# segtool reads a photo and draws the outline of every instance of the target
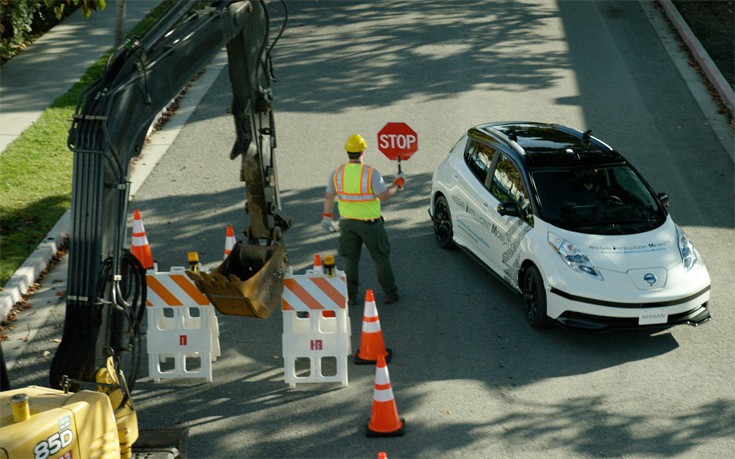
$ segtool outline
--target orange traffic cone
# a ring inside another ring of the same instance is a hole
[[[236,243],[234,232],[232,225],[228,225],[226,232],[226,238],[224,252],[224,258],[227,258],[230,254]]]
[[[386,362],[390,362],[392,351],[385,347],[378,314],[372,290],[366,290],[365,301],[360,349],[355,355],[353,360],[357,364],[374,364],[380,355],[385,356]]]
[[[314,257],[313,272],[313,274],[324,274],[323,266],[321,260],[320,255],[316,254]]]
[[[135,208],[134,212],[134,216],[132,238],[132,246],[131,250],[133,255],[140,261],[144,269],[150,269],[154,267],[154,263],[150,247],[140,215],[139,211]]]
[[[387,366],[384,355],[380,355],[377,360],[372,408],[371,417],[366,430],[366,436],[373,437],[401,436],[404,434],[405,420],[399,417],[392,390]]]

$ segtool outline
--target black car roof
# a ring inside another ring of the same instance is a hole
[[[606,144],[591,135],[590,131],[584,133],[561,125],[535,122],[502,122],[483,124],[470,129],[469,134],[473,138],[484,139],[493,143],[499,142],[509,146],[503,151],[514,156],[522,163],[530,168],[545,167],[568,167],[610,164],[626,162],[622,156]]]

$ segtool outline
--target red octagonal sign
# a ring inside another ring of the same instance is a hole
[[[418,140],[416,132],[405,123],[401,122],[388,122],[378,133],[378,148],[383,154],[391,160],[407,160],[418,150]]]

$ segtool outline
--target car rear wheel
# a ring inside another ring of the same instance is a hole
[[[546,295],[543,279],[538,269],[534,266],[530,266],[525,274],[522,286],[523,298],[526,314],[526,319],[531,326],[538,329],[547,327],[549,323],[547,316]]]
[[[451,220],[451,216],[447,200],[444,196],[438,196],[434,204],[433,221],[434,235],[439,246],[444,249],[452,249],[456,246],[453,241],[453,229]]]

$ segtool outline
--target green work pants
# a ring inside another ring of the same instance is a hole
[[[378,280],[382,289],[386,296],[396,295],[398,290],[396,285],[393,271],[390,262],[390,245],[382,218],[370,222],[348,219],[340,219],[339,253],[345,258],[345,270],[349,300],[357,301],[359,281],[359,264],[362,245],[365,245],[375,265]]]

